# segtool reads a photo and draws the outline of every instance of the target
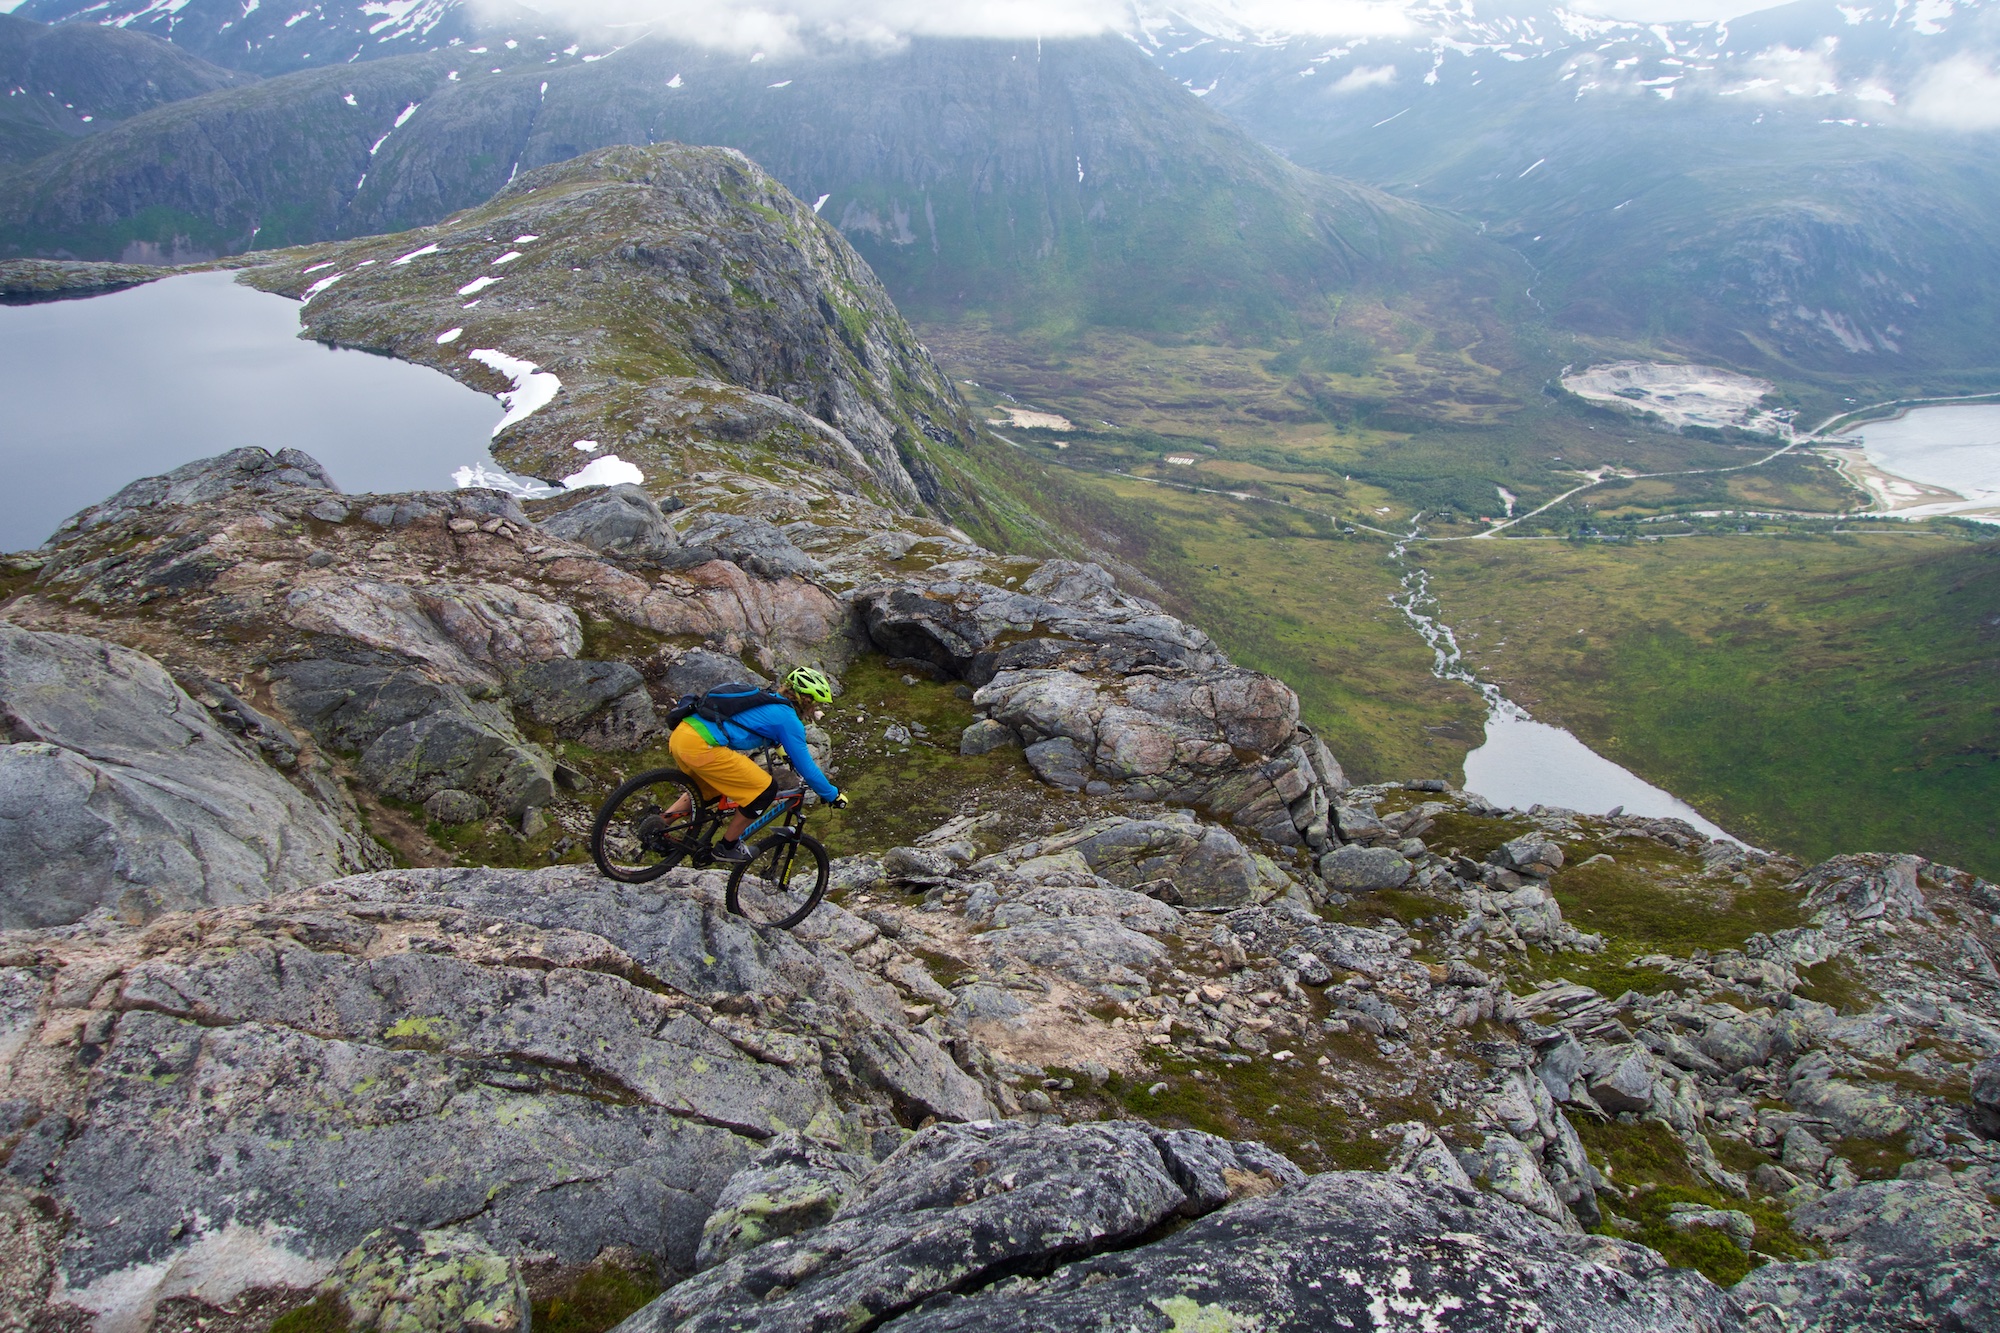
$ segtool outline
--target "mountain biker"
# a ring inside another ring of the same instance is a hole
[[[669,750],[683,773],[695,781],[705,797],[729,796],[740,808],[710,852],[717,860],[729,863],[749,862],[753,853],[739,841],[751,821],[768,807],[776,789],[774,778],[744,753],[777,745],[820,799],[840,809],[849,805],[849,798],[826,778],[809,750],[801,716],[810,705],[832,703],[832,683],[823,671],[803,666],[789,671],[779,684],[778,699],[717,720],[691,714],[670,735]],[[676,816],[686,812],[685,796],[668,813]]]

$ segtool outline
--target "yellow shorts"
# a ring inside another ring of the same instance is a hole
[[[741,805],[749,805],[771,785],[773,777],[744,754],[724,746],[715,746],[684,721],[671,733],[669,750],[682,772],[694,780],[705,797],[727,796]]]

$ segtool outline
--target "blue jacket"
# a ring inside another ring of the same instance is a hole
[[[825,776],[811,754],[799,714],[787,704],[767,704],[752,708],[716,723],[698,717],[689,719],[712,743],[726,745],[733,750],[750,752],[774,745],[781,747],[790,763],[823,801],[833,801],[839,791]]]

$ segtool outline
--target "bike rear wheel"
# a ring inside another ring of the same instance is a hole
[[[593,825],[590,847],[596,865],[605,876],[627,884],[653,881],[688,857],[700,844],[710,816],[693,781],[674,769],[655,769],[635,775],[620,786],[602,803]],[[685,810],[677,815],[668,813],[685,797]]]
[[[726,905],[731,912],[766,926],[789,929],[803,921],[821,902],[829,882],[830,862],[824,847],[814,837],[787,827],[757,842],[751,860],[734,868],[727,884]]]

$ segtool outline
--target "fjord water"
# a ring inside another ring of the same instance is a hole
[[[502,410],[494,400],[423,366],[298,339],[298,303],[237,284],[227,272],[170,277],[142,287],[85,299],[0,307],[0,450],[10,482],[0,494],[0,550],[24,549],[40,543],[63,519],[139,478],[242,446],[301,449],[319,460],[343,489],[352,492],[451,488],[456,467],[492,463],[487,441]]]
[[[1851,432],[1861,440],[1869,460],[1884,471],[1922,483],[1949,488],[1970,499],[2000,498],[2000,405],[1941,405],[1915,408],[1893,419],[1867,423]]]

